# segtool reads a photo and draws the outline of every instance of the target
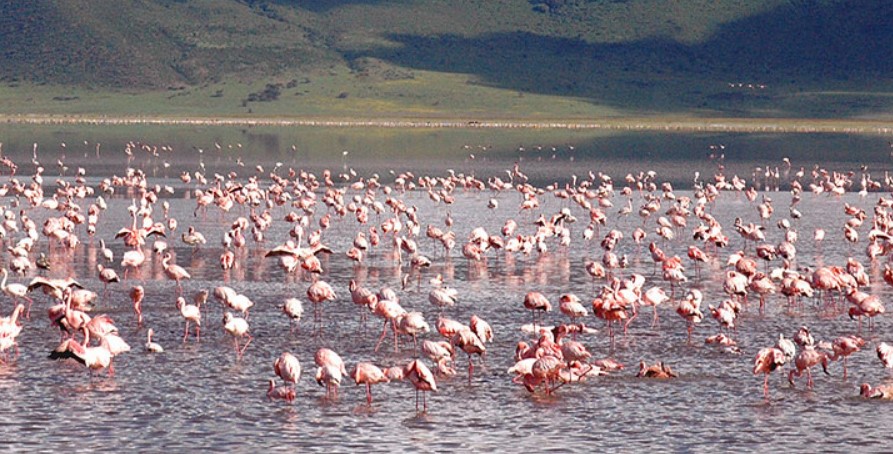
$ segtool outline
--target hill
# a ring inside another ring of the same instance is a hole
[[[530,115],[557,116],[636,113],[685,113],[752,117],[888,117],[891,111],[893,3],[880,0],[528,0],[321,0],[293,1],[223,0],[34,0],[0,4],[1,99],[33,99],[29,108],[48,113],[93,111],[103,104],[116,113],[115,103],[102,102],[105,96],[132,94],[142,101],[141,113],[181,113],[210,111],[225,115],[249,113],[271,115],[392,113],[397,115],[466,113],[493,115],[524,115],[519,109],[531,109]],[[550,102],[566,103],[556,107],[537,107]]]

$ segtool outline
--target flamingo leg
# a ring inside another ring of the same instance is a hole
[[[383,329],[375,348],[374,351],[377,352],[386,334],[388,325],[388,320],[385,320],[383,325]]]
[[[372,384],[368,383],[366,385],[367,402],[371,407],[372,402],[371,385]]]
[[[244,346],[241,348],[240,355],[241,357],[244,353],[244,352],[253,339],[253,337],[249,335],[248,338],[248,339]]]
[[[184,334],[183,342],[186,342],[188,335],[189,329],[188,331],[189,326],[189,322],[188,319],[185,323]]]
[[[392,331],[393,329],[394,337],[394,352],[397,353],[399,352],[398,343],[398,333],[396,325],[396,319],[391,319]]]
[[[765,374],[764,385],[764,396],[767,401],[769,398],[769,390],[768,386],[769,374]]]
[[[30,315],[31,307],[33,303],[33,301],[30,297],[26,296],[23,296],[24,299],[28,301],[28,304],[25,315],[26,319],[30,320]]]
[[[472,380],[472,376],[474,369],[472,358],[470,354],[468,356],[469,367],[468,368],[469,375],[468,376],[468,384],[470,385]]]

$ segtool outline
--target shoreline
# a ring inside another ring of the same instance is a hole
[[[226,117],[122,116],[74,115],[24,115],[0,115],[0,123],[34,125],[97,125],[120,126],[141,125],[174,126],[243,126],[355,128],[385,128],[506,129],[549,129],[694,132],[771,133],[813,133],[893,135],[893,121],[861,120],[792,119],[788,118],[767,119],[727,118],[689,118],[675,119],[667,117],[618,117],[589,120],[577,119],[553,120],[485,120],[454,118],[397,118],[387,119],[304,117],[289,118],[285,117]]]

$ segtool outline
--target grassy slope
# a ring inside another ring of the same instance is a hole
[[[538,2],[499,0],[210,2],[103,0],[59,2],[42,1],[5,7],[5,21],[19,32],[0,36],[7,49],[4,82],[0,87],[0,113],[263,117],[287,116],[520,118],[525,119],[616,117],[637,115],[758,117],[891,118],[893,85],[885,72],[890,59],[874,59],[892,45],[871,41],[891,20],[884,2],[721,1],[695,0],[668,2],[655,0],[604,1],[564,0],[561,7],[547,11]],[[269,102],[245,102],[251,93],[261,93],[268,83],[281,84],[279,98]],[[40,59],[26,58],[32,49],[41,49]]]

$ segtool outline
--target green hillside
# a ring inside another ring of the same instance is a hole
[[[236,1],[228,0],[34,0],[0,3],[0,46],[4,55],[0,71],[0,114],[69,114],[205,116],[393,116],[521,118],[588,118],[593,116],[658,115],[820,118],[892,118],[893,106],[893,3],[881,0],[381,0]]]

